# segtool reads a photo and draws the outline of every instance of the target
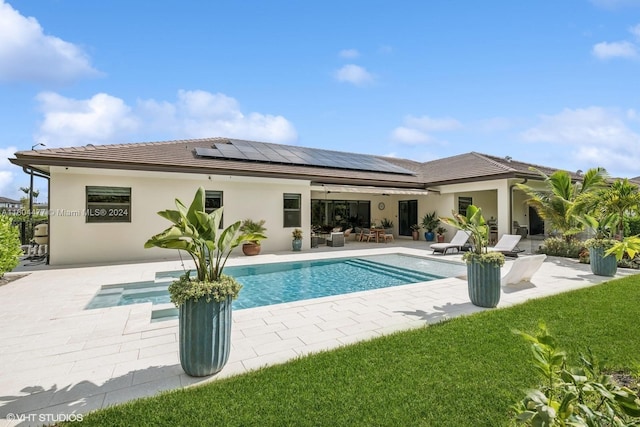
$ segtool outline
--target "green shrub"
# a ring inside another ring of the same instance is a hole
[[[603,371],[603,365],[589,352],[580,356],[580,366],[574,367],[567,366],[567,354],[558,348],[555,338],[549,334],[545,326],[541,324],[535,336],[515,331],[531,344],[533,355],[533,366],[541,374],[542,382],[540,388],[529,391],[524,399],[515,406],[518,421],[531,426],[628,426],[640,424],[640,399],[637,393],[628,387],[617,384],[613,377]]]
[[[10,271],[17,266],[19,262],[19,258],[22,254],[21,244],[19,236],[19,232],[18,228],[12,225],[12,218],[3,214],[0,217],[0,277],[3,277],[6,272]]]
[[[578,258],[584,246],[582,242],[574,240],[568,241],[559,237],[553,237],[545,239],[545,240],[538,250],[538,253],[545,254],[551,256],[558,256],[572,258]]]
[[[625,236],[633,235],[637,235],[640,234],[640,216],[635,216],[631,217],[625,216]]]

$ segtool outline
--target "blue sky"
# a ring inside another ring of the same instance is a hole
[[[575,171],[601,165],[616,177],[640,176],[640,0],[440,1],[163,1],[0,0],[0,196],[20,198],[19,186],[28,185],[28,177],[5,159],[40,142],[52,147],[225,136],[329,149],[400,157],[423,161],[474,151]]]

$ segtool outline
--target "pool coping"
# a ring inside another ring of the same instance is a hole
[[[27,420],[41,414],[77,414],[174,389],[213,381],[310,354],[484,310],[471,304],[468,299],[466,281],[460,278],[451,278],[234,311],[230,360],[223,370],[213,377],[193,378],[183,373],[179,363],[177,345],[177,320],[150,323],[151,303],[87,310],[83,309],[100,286],[112,283],[145,281],[157,271],[180,269],[180,261],[35,271],[27,276],[0,288],[0,337],[4,344],[0,349],[0,420],[0,426],[17,425],[16,421],[5,420],[8,414],[18,414]],[[610,279],[591,274],[588,266],[569,259],[549,257],[530,283],[502,289],[500,307],[506,307],[531,299],[594,285]],[[390,246],[329,252],[280,253],[230,259],[228,266],[292,260],[339,258],[351,255],[399,253],[430,258],[440,258],[421,249]],[[619,269],[616,277],[638,273],[632,270]],[[459,261],[460,255],[447,255],[445,259]]]

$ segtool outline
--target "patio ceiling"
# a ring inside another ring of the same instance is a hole
[[[411,188],[399,188],[385,187],[363,186],[335,185],[312,185],[310,190],[315,191],[331,193],[351,193],[372,194],[389,195],[393,194],[398,195],[425,195],[429,194],[429,191],[425,189]]]

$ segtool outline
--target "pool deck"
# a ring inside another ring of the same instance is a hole
[[[229,362],[220,373],[212,377],[194,378],[187,376],[180,367],[177,342],[177,320],[150,323],[151,303],[89,310],[84,309],[102,285],[152,280],[156,272],[182,269],[179,261],[162,262],[67,268],[32,267],[27,276],[0,287],[0,338],[3,344],[0,348],[0,427],[18,425],[40,425],[97,409],[170,390],[213,381],[314,353],[484,310],[471,304],[468,299],[466,279],[455,278],[242,310],[233,312],[232,349]],[[499,307],[506,307],[531,299],[595,285],[610,279],[592,274],[588,266],[569,259],[548,257],[531,281],[515,286],[503,287]],[[425,242],[403,242],[393,245],[349,242],[344,248],[318,248],[297,253],[289,252],[230,258],[228,265],[235,265],[393,253],[401,253],[431,257]],[[616,277],[634,274],[636,270],[619,269]],[[460,261],[460,255],[446,255],[443,259]],[[509,269],[513,261],[508,259],[502,274]]]

